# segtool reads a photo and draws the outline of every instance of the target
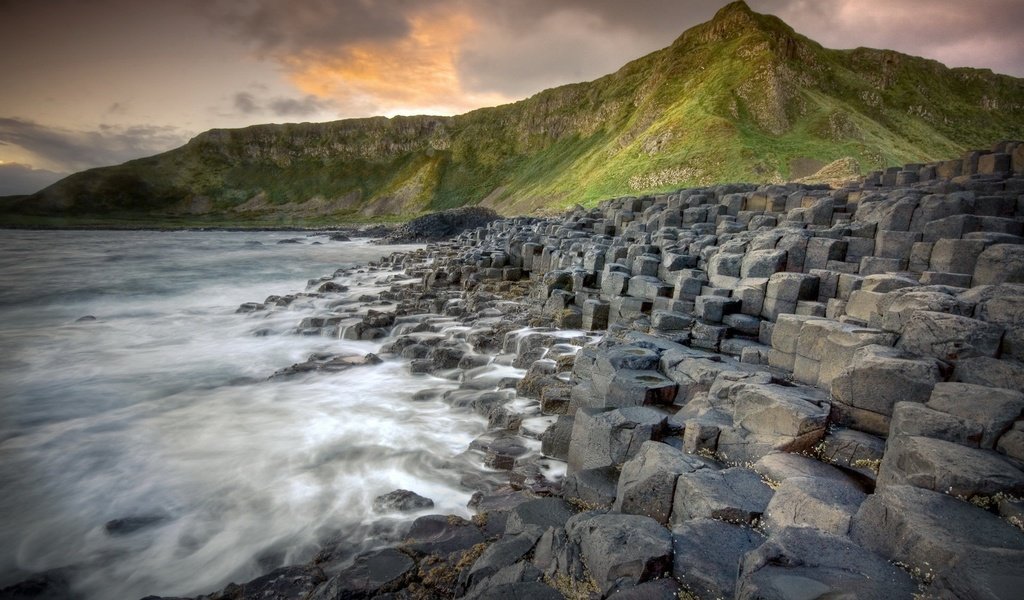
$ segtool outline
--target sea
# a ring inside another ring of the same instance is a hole
[[[480,462],[467,455],[467,445],[486,430],[485,420],[467,411],[453,409],[435,396],[413,397],[423,387],[455,388],[455,382],[409,373],[407,365],[397,360],[337,373],[317,373],[270,379],[273,373],[317,353],[360,354],[377,351],[381,343],[296,334],[301,319],[326,310],[320,299],[300,299],[284,310],[235,313],[240,304],[308,290],[308,280],[417,246],[374,246],[365,241],[332,241],[324,235],[288,232],[0,231],[0,589],[41,572],[65,578],[79,595],[90,600],[121,600],[151,595],[188,596],[215,591],[230,582],[244,582],[280,566],[304,563],[331,540],[355,552],[371,547],[417,515],[375,514],[373,498],[396,489],[408,489],[435,501],[433,512],[467,515],[470,491],[461,481]],[[382,291],[371,282],[341,279],[353,296]]]

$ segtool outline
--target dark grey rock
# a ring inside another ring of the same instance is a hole
[[[962,383],[937,383],[926,406],[932,409],[943,412],[980,427],[981,435],[978,445],[983,448],[994,448],[997,439],[1012,427],[1013,423],[1024,415],[1024,393],[1016,390]]]
[[[568,458],[568,468],[569,472],[590,468],[602,467],[621,464],[636,453],[645,441],[657,439],[663,434],[668,415],[658,410],[647,407],[627,407],[604,412],[594,409],[580,409],[576,411]]]
[[[735,597],[741,600],[845,597],[869,600],[910,599],[917,590],[916,583],[908,574],[883,558],[858,546],[847,538],[829,534],[805,527],[791,527],[774,534],[763,544],[745,556],[742,562]]]
[[[590,469],[585,469],[567,474],[562,483],[562,497],[568,501],[574,501],[590,509],[597,508],[610,508],[616,500],[616,491],[618,472],[615,467],[609,466]]]
[[[542,534],[540,527],[530,528],[517,535],[507,535],[488,546],[468,571],[464,571],[460,576],[460,588],[467,590],[471,590],[482,582],[490,578],[503,569],[507,568],[524,559],[533,549]]]
[[[673,574],[686,590],[701,600],[709,600],[734,597],[739,566],[743,557],[763,543],[764,536],[751,528],[731,524],[715,519],[697,518],[673,527]]]
[[[898,436],[889,440],[878,474],[878,486],[912,485],[965,498],[976,496],[990,496],[1001,492],[1013,495],[1024,494],[1024,473],[1007,459],[994,451],[968,447],[942,440],[917,436]]]
[[[573,514],[571,507],[563,500],[555,498],[540,498],[522,503],[510,510],[506,528],[506,535],[513,535],[521,533],[532,527],[538,527],[543,531],[550,527],[562,527]]]
[[[416,563],[407,555],[394,548],[387,548],[360,555],[351,566],[332,578],[322,586],[311,596],[309,600],[356,600],[374,597],[379,594],[397,590],[407,583],[415,573]],[[302,597],[300,596],[275,596],[279,597]]]
[[[427,515],[416,519],[407,535],[403,548],[417,555],[438,555],[445,556],[455,552],[462,551],[484,541],[484,537],[476,526],[470,522],[459,518],[445,515]]]
[[[434,501],[408,490],[399,489],[377,497],[373,500],[373,508],[375,512],[412,511],[427,509],[434,506]]]
[[[605,593],[623,584],[635,584],[661,577],[671,570],[672,542],[670,533],[653,519],[637,515],[583,513],[572,519],[566,526],[568,539],[579,546],[582,558],[598,587]]]
[[[534,582],[524,582],[508,583],[486,588],[466,598],[469,600],[564,600],[564,596],[553,588],[542,582],[536,581]]]
[[[688,456],[678,449],[660,442],[648,441],[642,445],[637,455],[624,463],[618,481],[617,490],[614,494],[614,511],[649,516],[663,525],[667,524],[671,513],[677,478],[681,473],[690,473],[706,467],[704,463],[694,457]]]
[[[690,473],[681,474],[676,481],[676,486],[671,517],[671,522],[674,527],[694,518],[712,518],[739,524],[749,524],[762,515],[767,507],[772,496],[772,489],[762,481],[756,473],[739,467],[734,467],[719,471],[703,469]]]
[[[867,495],[852,483],[835,479],[806,477],[791,477],[781,482],[775,492],[764,513],[764,525],[767,530],[774,533],[790,526],[803,527],[812,527],[825,532],[841,536],[847,534],[852,518]]]
[[[326,579],[318,567],[282,567],[244,584],[230,584],[220,592],[220,598],[236,600],[263,600],[269,598],[303,598],[309,596]]]
[[[573,416],[561,415],[540,437],[542,445],[541,451],[544,455],[561,460],[567,460],[568,456],[574,421]]]
[[[937,592],[946,592],[945,597],[1017,599],[1024,580],[1024,533],[996,515],[946,494],[909,486],[888,486],[869,496],[861,506],[852,524],[851,536],[857,543],[891,560],[902,562],[918,573],[934,578],[932,589]]]

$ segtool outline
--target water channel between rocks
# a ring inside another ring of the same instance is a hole
[[[262,232],[4,232],[0,240],[0,340],[0,480],[0,588],[33,574],[56,569],[90,599],[209,593],[230,581],[245,581],[281,565],[307,562],[324,543],[340,541],[352,554],[390,538],[414,517],[431,511],[469,516],[467,505],[475,484],[485,484],[493,473],[468,446],[487,429],[487,421],[467,408],[454,408],[440,396],[461,386],[458,381],[409,372],[409,360],[395,359],[343,371],[320,370],[270,378],[272,374],[316,355],[366,355],[389,340],[352,341],[331,327],[302,332],[302,321],[330,312],[367,310],[359,298],[389,288],[388,274],[353,270],[332,280],[348,290],[302,296],[313,279],[414,246],[372,246],[364,241],[334,242],[323,236]],[[374,513],[373,498],[401,487],[433,499],[435,508],[401,515]],[[492,363],[473,372],[484,390],[503,377],[522,377],[522,369]],[[300,293],[289,305],[252,313],[235,313],[241,303]],[[509,408],[534,413],[536,402],[516,401]],[[445,321],[438,316],[432,329],[445,333]],[[548,424],[540,418],[532,427],[539,433]]]

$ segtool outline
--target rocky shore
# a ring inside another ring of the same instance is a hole
[[[327,545],[310,564],[286,567],[202,599],[472,598],[477,599],[618,598],[1019,598],[1024,581],[1024,189],[1024,144],[1004,142],[956,160],[892,169],[840,190],[810,185],[719,185],[654,196],[618,198],[556,218],[500,219],[442,242],[310,282],[309,294],[344,294],[343,280],[356,274],[390,284],[390,290],[300,323],[297,333],[381,341],[380,352],[366,356],[317,355],[273,376],[357,368],[383,360],[406,361],[410,371],[461,382],[442,396],[453,408],[486,416],[491,431],[471,444],[485,472],[464,484],[474,490],[472,519],[433,514],[412,520],[401,539],[381,539],[378,550],[352,557],[343,539]],[[433,504],[413,491],[397,490],[374,503],[381,512],[424,510]],[[289,296],[242,305],[241,312],[288,310]]]

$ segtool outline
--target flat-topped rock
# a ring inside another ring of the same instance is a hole
[[[664,430],[668,415],[658,410],[647,407],[626,407],[605,412],[598,409],[581,409],[576,412],[569,450],[568,467],[570,472],[585,469],[621,464],[637,453],[644,442],[659,438]]]
[[[847,538],[804,527],[789,527],[775,533],[757,548],[746,555],[741,564],[736,595],[736,599],[778,599],[838,597],[885,600],[900,598],[911,599],[918,588],[911,576],[882,557],[855,544]]]
[[[674,527],[694,518],[711,518],[738,524],[749,524],[764,513],[773,494],[772,489],[762,481],[756,473],[739,467],[734,467],[720,471],[702,469],[689,473],[682,474],[677,478],[670,523]]]
[[[965,498],[991,496],[1000,493],[1015,495],[1024,494],[1024,473],[1007,459],[993,451],[969,447],[943,440],[918,436],[899,435],[889,440],[878,474],[878,483],[880,487],[895,485],[912,485]]]
[[[891,560],[903,562],[919,572],[933,578],[931,591],[952,593],[954,597],[1017,598],[1024,581],[1024,532],[989,512],[946,494],[909,486],[888,486],[869,496],[861,506],[852,524],[851,535],[855,541]]]
[[[733,598],[736,590],[737,572],[744,556],[762,544],[765,538],[762,534],[748,527],[731,524],[717,519],[696,518],[672,527],[673,553],[673,574],[691,594],[701,599]]]

